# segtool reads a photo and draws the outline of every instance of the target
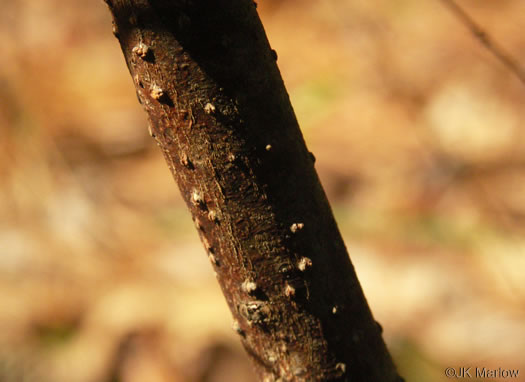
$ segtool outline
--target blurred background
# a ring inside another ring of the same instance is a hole
[[[525,376],[525,234],[525,86],[484,48],[439,0],[388,0],[261,0],[258,7],[310,150],[314,152],[318,170],[374,314],[384,327],[385,339],[406,381],[445,381],[444,367],[520,368]],[[159,150],[148,135],[145,115],[136,99],[135,92],[116,39],[112,36],[110,15],[103,1],[0,0],[1,63],[0,68],[0,382],[252,382],[251,368],[231,327],[231,318],[188,213]],[[460,4],[517,60],[525,63],[524,0],[460,0]]]

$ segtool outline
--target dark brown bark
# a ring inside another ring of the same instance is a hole
[[[194,220],[234,319],[234,326],[254,364],[261,381],[399,381],[398,376],[382,339],[380,326],[373,319],[314,168],[314,158],[305,145],[276,64],[276,54],[270,47],[252,0],[106,0],[114,17],[114,27],[136,87],[139,99],[149,116],[151,133],[161,148]]]

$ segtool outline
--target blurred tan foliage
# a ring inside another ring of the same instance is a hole
[[[523,137],[525,88],[437,1],[260,0],[259,9],[309,147],[317,157],[316,164],[374,313],[385,329],[385,336],[406,380],[440,381],[446,366],[520,367],[525,374],[525,309],[522,276],[525,264],[525,141]],[[230,316],[184,206],[163,159],[147,133],[145,116],[140,108],[117,42],[112,37],[110,16],[102,1],[3,0],[0,15],[1,50],[0,81],[0,381],[84,382],[251,381],[251,370],[229,323]],[[525,63],[524,2],[520,0],[462,0],[461,5],[517,60]]]

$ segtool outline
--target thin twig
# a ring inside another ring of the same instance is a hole
[[[503,48],[494,42],[489,36],[454,0],[441,0],[454,14],[471,32],[491,54],[492,54],[510,71],[516,75],[523,84],[525,84],[525,70],[512,56],[505,52]]]

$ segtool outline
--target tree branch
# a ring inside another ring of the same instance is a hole
[[[525,85],[525,70],[511,55],[504,51],[504,49],[492,40],[488,34],[453,0],[440,0],[443,4],[449,8],[452,12],[471,32],[490,53],[498,60],[511,72]]]
[[[252,360],[261,381],[343,381],[392,382],[400,380],[382,338],[380,327],[373,319],[326,198],[314,168],[313,157],[306,147],[277,66],[275,52],[271,50],[253,2],[248,0],[106,0],[114,17],[114,30],[119,40],[140,101],[149,117],[150,131],[163,153],[189,209],[234,319],[233,325]]]

